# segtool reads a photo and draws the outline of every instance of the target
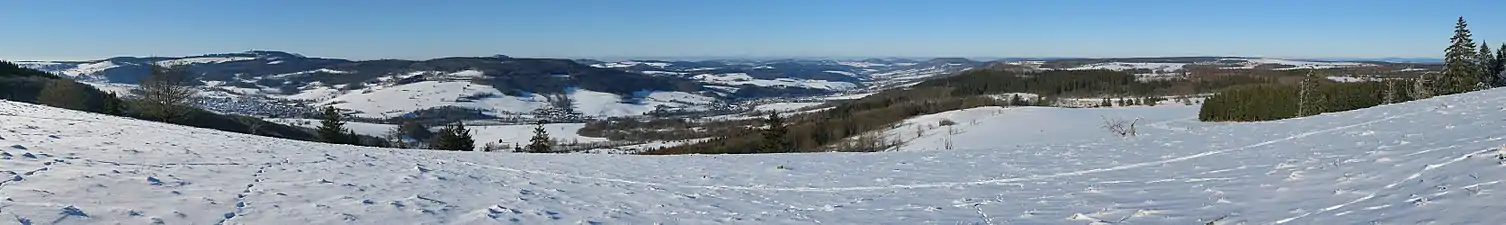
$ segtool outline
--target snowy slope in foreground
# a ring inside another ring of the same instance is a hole
[[[1031,143],[992,143],[984,132],[966,132],[969,149],[867,153],[647,156],[609,155],[540,155],[379,149],[273,139],[74,112],[25,104],[0,102],[0,168],[12,178],[0,184],[0,205],[7,219],[24,223],[71,224],[145,223],[192,224],[486,224],[515,222],[524,224],[603,223],[640,224],[944,224],[967,223],[1018,224],[1201,224],[1220,218],[1216,224],[1496,224],[1506,219],[1500,212],[1506,169],[1495,156],[1506,141],[1506,113],[1498,106],[1506,102],[1506,90],[1494,90],[1302,119],[1246,124],[1200,123],[1182,120],[1149,121],[1135,138],[1120,138],[1076,124],[1021,129],[1077,129],[1076,137]],[[1005,122],[980,121],[978,126]],[[1064,118],[1091,121],[1096,118]]]

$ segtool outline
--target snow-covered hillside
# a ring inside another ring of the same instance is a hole
[[[473,133],[473,139],[477,142],[476,147],[479,149],[484,147],[484,143],[498,143],[507,146],[519,145],[520,146],[526,146],[534,135],[533,130],[536,125],[498,125],[494,126],[467,126]],[[562,143],[586,143],[608,141],[604,138],[590,137],[581,136],[576,133],[584,127],[585,123],[560,123],[556,124],[544,124],[545,130],[551,138]]]
[[[461,81],[424,81],[401,85],[372,87],[356,91],[312,90],[295,97],[322,100],[322,104],[330,104],[336,107],[355,111],[360,116],[374,118],[387,118],[418,110],[446,106],[455,106],[486,110],[493,114],[510,113],[527,113],[540,108],[550,107],[550,97],[530,92],[527,96],[509,96],[491,86]],[[627,98],[642,98],[642,101],[624,101],[624,97],[616,94],[577,89],[571,89],[567,95],[575,102],[576,111],[595,116],[626,116],[641,115],[652,110],[661,105],[679,108],[687,108],[716,101],[709,97],[681,92],[652,92],[640,93],[644,96],[627,96]]]
[[[0,182],[0,207],[6,219],[21,224],[461,224],[521,223],[526,224],[602,223],[647,224],[1147,224],[1447,224],[1497,224],[1506,219],[1500,212],[1506,169],[1499,157],[1506,138],[1505,90],[1492,90],[1298,119],[1258,123],[1195,123],[1192,110],[1172,107],[1137,107],[1104,109],[1010,108],[995,116],[957,123],[968,125],[953,136],[955,150],[842,153],[665,156],[521,154],[380,149],[265,138],[0,101],[0,171],[10,178]],[[1117,137],[1097,128],[1095,115],[1142,119],[1138,137]],[[1036,133],[1054,134],[1050,139],[1026,140]]]
[[[729,74],[703,74],[692,76],[691,79],[698,80],[704,83],[711,84],[718,84],[734,86],[747,85],[751,85],[765,87],[796,87],[838,91],[852,89],[858,87],[854,83],[834,81],[801,79],[791,78],[765,79],[756,79],[744,73],[731,73]]]
[[[86,76],[94,75],[108,69],[116,68],[120,66],[111,61],[85,62],[57,62],[35,61],[20,61],[16,64],[25,67],[45,71],[49,71],[58,74],[84,80],[91,80]]]

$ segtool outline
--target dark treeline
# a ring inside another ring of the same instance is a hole
[[[1411,82],[1402,80],[1388,82],[1362,82],[1348,83],[1330,82],[1325,80],[1315,87],[1309,100],[1308,112],[1302,112],[1303,103],[1301,85],[1271,84],[1250,85],[1231,88],[1221,91],[1206,100],[1199,112],[1199,120],[1204,121],[1263,121],[1293,118],[1303,114],[1310,115],[1321,113],[1346,111],[1370,107],[1386,103],[1388,99],[1393,103],[1413,100],[1414,95],[1410,87]]]
[[[1322,113],[1345,111],[1387,104],[1428,98],[1437,95],[1449,95],[1506,86],[1506,51],[1491,51],[1486,43],[1475,43],[1465,21],[1461,16],[1457,22],[1449,46],[1445,48],[1445,56],[1441,73],[1426,73],[1408,76],[1404,79],[1393,76],[1382,82],[1336,83],[1311,74],[1295,85],[1289,82],[1232,88],[1220,91],[1206,101],[1198,114],[1201,121],[1265,121],[1315,115]],[[1500,49],[1506,49],[1505,43]]]
[[[773,135],[759,127],[747,127],[704,142],[645,152],[644,154],[686,154],[699,153],[732,154],[796,152],[842,151],[879,151],[895,145],[893,139],[882,138],[862,140],[866,143],[854,143],[846,138],[877,130],[910,117],[972,107],[999,105],[1007,105],[1008,102],[985,96],[956,96],[950,87],[918,87],[911,89],[879,93],[820,112],[789,117],[782,135]],[[788,143],[788,148],[768,148],[766,137],[779,136],[777,142]]]
[[[987,70],[971,70],[955,76],[932,80],[916,85],[918,87],[951,87],[954,95],[972,95],[1006,93],[1033,93],[1047,96],[1064,97],[1137,96],[1187,95],[1210,92],[1222,88],[1243,84],[1275,82],[1273,77],[1233,74],[1192,76],[1185,79],[1137,81],[1135,75],[1126,72],[1106,70],[1052,70],[1035,73],[1023,73]]]

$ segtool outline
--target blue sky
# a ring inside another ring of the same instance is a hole
[[[960,0],[764,0],[744,1],[722,0],[685,1],[679,0],[550,0],[532,1],[498,0],[401,1],[291,0],[231,1],[172,0],[130,1],[100,0],[69,0],[65,1],[7,1],[0,4],[0,59],[17,60],[99,59],[114,56],[176,56],[261,49],[290,51],[312,56],[360,59],[398,58],[403,59],[504,54],[519,57],[939,57],[1106,57],[1227,55],[1303,58],[1366,57],[1441,57],[1457,16],[1465,16],[1478,40],[1506,43],[1506,1],[1292,0],[1244,1],[1120,0],[986,1]]]

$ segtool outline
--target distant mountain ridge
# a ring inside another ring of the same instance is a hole
[[[286,109],[289,101],[307,105],[300,108],[328,105],[339,107],[359,116],[378,118],[392,117],[434,108],[457,107],[476,109],[493,116],[505,116],[552,108],[584,111],[585,115],[612,116],[636,115],[659,110],[712,110],[725,102],[772,97],[796,97],[832,94],[861,89],[897,71],[908,77],[919,78],[958,71],[983,63],[962,59],[948,59],[936,62],[948,68],[914,72],[923,74],[916,76],[903,70],[934,66],[925,62],[907,62],[899,60],[870,59],[863,62],[785,59],[779,60],[723,60],[687,61],[642,60],[611,62],[587,59],[514,58],[503,55],[484,57],[451,57],[422,60],[355,60],[307,57],[296,53],[259,50],[177,57],[137,57],[127,56],[85,61],[19,61],[18,65],[49,72],[100,86],[133,85],[149,74],[151,66],[182,66],[190,72],[195,84],[206,88],[205,95],[225,103],[208,105],[220,107],[222,112],[267,115],[296,115],[300,113],[270,112],[262,108]]]

